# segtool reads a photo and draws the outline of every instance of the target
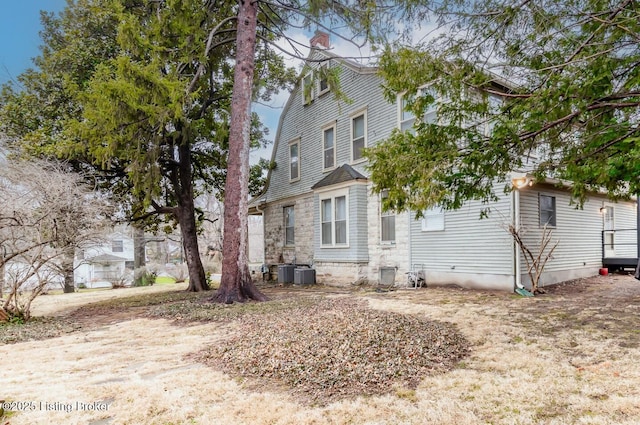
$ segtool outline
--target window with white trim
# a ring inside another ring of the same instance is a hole
[[[614,222],[614,210],[613,206],[605,206],[602,208],[603,216],[603,222],[604,230],[609,231],[611,231],[615,229]]]
[[[381,243],[395,243],[395,218],[396,216],[394,210],[382,211],[382,200],[388,197],[388,191],[384,189],[381,193],[380,213],[381,239]]]
[[[421,223],[421,231],[441,231],[445,229],[445,215],[444,211],[442,207],[437,206],[426,210],[423,213],[423,217]]]
[[[285,237],[285,246],[293,246],[295,243],[295,213],[294,206],[288,206],[283,208],[284,221]]]
[[[113,240],[112,243],[112,252],[124,252],[124,249],[123,240]]]
[[[412,97],[405,94],[399,95],[399,127],[402,132],[407,130],[414,132],[413,126],[415,122],[416,118],[413,112],[407,109]],[[418,90],[418,96],[423,96],[427,93],[437,99],[427,107],[422,117],[422,122],[429,124],[437,123],[437,107],[438,101],[435,92],[430,87],[423,87]]]
[[[323,64],[319,66],[318,73],[318,96],[319,96],[329,91],[330,89],[328,82],[327,74],[329,69],[327,64]]]
[[[289,168],[290,174],[289,179],[291,182],[296,181],[300,179],[300,151],[299,153],[300,145],[300,141],[301,140],[297,139],[289,143]]]
[[[336,129],[335,124],[331,124],[333,125],[323,128],[322,132],[323,154],[323,170],[329,170],[335,168],[335,151]]]
[[[333,246],[344,246],[348,245],[348,197],[345,190],[331,195],[321,196],[320,201],[321,233],[321,244],[326,247]]]
[[[400,107],[399,116],[399,127],[402,132],[408,130],[413,132],[413,125],[415,121],[415,116],[412,111],[407,109],[408,105],[409,98],[405,95],[400,95],[400,101],[398,102]]]
[[[539,194],[539,223],[541,227],[546,225],[552,227],[556,227],[556,197],[554,196]]]
[[[367,125],[367,115],[366,111],[359,113],[351,118],[351,144],[352,162],[364,160],[362,152],[367,145],[366,137]]]
[[[302,78],[302,82],[301,86],[302,90],[302,101],[303,105],[310,104],[314,98],[313,76],[310,72]]]

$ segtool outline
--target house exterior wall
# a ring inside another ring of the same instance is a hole
[[[376,195],[370,195],[367,210],[368,222],[367,235],[369,243],[369,259],[368,280],[375,282],[380,279],[380,268],[395,268],[395,284],[400,285],[407,283],[406,274],[410,269],[409,258],[410,241],[409,232],[409,222],[410,218],[408,213],[403,213],[395,214],[395,240],[393,243],[381,241],[381,207],[380,197]],[[372,184],[367,185],[369,193],[371,193]]]
[[[264,211],[265,241],[265,260],[266,264],[292,263],[295,257],[297,263],[313,264],[318,283],[345,284],[364,280],[378,281],[380,267],[398,267],[396,277],[408,270],[408,219],[396,218],[396,244],[383,246],[380,241],[379,197],[369,194],[370,185],[356,181],[312,191],[311,187],[342,164],[349,164],[364,176],[368,174],[363,161],[352,161],[351,132],[351,119],[362,113],[366,114],[366,145],[371,146],[389,136],[397,121],[397,107],[385,100],[380,89],[381,80],[370,68],[361,68],[332,59],[322,64],[341,67],[340,80],[341,89],[353,102],[337,102],[330,91],[314,98],[307,106],[303,104],[301,86],[293,90],[281,117],[272,159],[276,164],[269,177],[269,184],[264,196],[266,200]],[[325,247],[321,242],[320,200],[326,193],[345,189],[348,194],[348,246]],[[323,166],[323,127],[335,125],[335,167],[325,170]],[[284,247],[284,222],[283,207],[295,206],[295,247]],[[291,181],[289,170],[289,149],[291,141],[299,143],[299,179]],[[322,51],[314,55],[324,55]]]
[[[332,170],[323,170],[322,128],[335,122],[336,127],[335,142],[335,167],[348,162],[361,173],[366,174],[363,162],[352,164],[351,159],[350,134],[350,118],[354,111],[367,110],[367,145],[370,146],[387,137],[396,123],[396,108],[385,100],[380,89],[380,79],[374,73],[360,74],[344,66],[340,78],[342,90],[352,99],[353,103],[337,105],[332,93],[328,92],[317,98],[310,105],[302,105],[300,89],[294,89],[284,113],[277,138],[278,142],[273,156],[276,166],[270,177],[269,187],[266,194],[267,202],[310,192],[312,186],[320,180]],[[300,140],[299,152],[300,158],[300,179],[291,183],[289,177],[289,143],[295,140]]]
[[[389,102],[383,97],[380,80],[372,68],[360,68],[346,61],[333,58],[323,64],[342,67],[339,84],[351,103],[336,101],[331,91],[316,97],[308,104],[303,103],[301,86],[294,89],[280,119],[272,160],[277,165],[270,171],[267,190],[260,198],[264,200],[265,262],[270,264],[298,262],[314,265],[318,283],[345,284],[366,280],[378,281],[382,267],[395,269],[395,283],[405,283],[407,270],[424,269],[427,284],[456,284],[465,287],[513,291],[515,281],[517,257],[520,261],[522,282],[529,282],[524,261],[506,227],[515,219],[515,197],[514,193],[504,194],[504,183],[496,183],[494,191],[500,198],[489,206],[476,201],[466,202],[460,210],[444,212],[444,230],[425,230],[415,213],[396,214],[395,223],[395,243],[381,243],[380,197],[371,193],[372,182],[350,181],[312,191],[312,187],[342,164],[349,164],[364,176],[368,176],[365,161],[352,161],[351,119],[361,113],[366,113],[366,146],[372,146],[388,137],[393,129],[399,126],[398,102]],[[599,209],[607,204],[604,197],[595,197],[588,201],[583,210],[575,210],[569,203],[569,193],[553,187],[537,185],[520,190],[520,222],[530,229],[524,240],[533,245],[540,237],[538,193],[543,190],[556,196],[558,224],[554,232],[561,242],[542,280],[542,285],[594,274],[601,265],[601,233],[603,222]],[[324,247],[321,238],[321,200],[328,192],[341,190],[348,194],[348,245]],[[323,129],[329,126],[335,127],[335,166],[325,170],[323,166]],[[630,204],[619,203],[615,205],[616,228],[635,228],[635,214]],[[284,246],[284,222],[283,207],[295,206],[295,246]],[[299,177],[290,179],[290,147],[293,142],[298,146]],[[616,235],[616,256],[635,248],[622,247],[622,242],[635,241],[635,234]],[[537,152],[524,160],[523,166],[529,169],[540,160]],[[489,218],[481,218],[481,212],[489,207]],[[328,53],[318,51],[312,54],[313,59]]]
[[[76,286],[82,285],[88,288],[110,286],[111,284],[105,280],[97,277],[96,272],[98,274],[107,272],[99,265],[94,265],[90,262],[91,258],[104,254],[108,254],[123,258],[122,263],[117,263],[112,266],[112,273],[125,273],[125,262],[129,261],[134,262],[134,243],[131,229],[127,227],[122,227],[115,230],[108,236],[103,244],[95,245],[87,247],[83,250],[77,252],[74,262],[74,282]],[[116,240],[122,241],[122,252],[114,252],[112,242]]]
[[[543,231],[539,215],[539,195],[555,196],[556,204],[556,227],[550,227],[552,238],[552,244],[559,241],[552,257],[546,265],[540,281],[540,285],[548,285],[568,280],[596,275],[602,265],[602,244],[601,233],[604,228],[603,215],[599,209],[604,206],[613,206],[615,213],[615,229],[636,229],[635,203],[631,202],[612,203],[603,195],[593,195],[586,201],[581,209],[571,204],[570,193],[548,185],[535,185],[521,191],[520,201],[521,221],[525,226],[523,240],[531,249],[539,246]],[[615,256],[636,257],[636,231],[622,232],[616,236],[616,243],[629,245],[618,245],[615,249]],[[530,279],[526,271],[525,258],[521,255],[523,285],[530,285]]]
[[[302,196],[287,198],[268,204],[264,211],[265,245],[265,264],[289,263],[308,264],[313,263],[313,207],[314,199],[310,193]],[[293,206],[295,214],[294,227],[294,246],[285,246],[284,211],[284,207]]]
[[[444,230],[423,231],[421,219],[415,219],[415,214],[411,213],[411,265],[424,269],[427,285],[454,284],[466,287],[488,289],[513,290],[513,242],[505,227],[511,222],[512,210],[512,200],[510,195],[502,195],[497,202],[487,205],[477,201],[467,202],[458,210],[444,211]],[[490,206],[490,212],[488,218],[481,218],[481,211]],[[497,193],[501,193],[501,187]]]

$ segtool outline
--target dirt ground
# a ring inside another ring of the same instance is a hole
[[[220,341],[237,330],[234,322],[179,325],[165,319],[145,318],[145,308],[111,311],[94,310],[89,314],[69,316],[83,324],[80,330],[52,339],[0,345],[0,398],[12,402],[14,410],[26,410],[0,418],[0,424],[448,424],[640,424],[640,282],[622,274],[585,279],[555,286],[546,294],[530,298],[499,292],[465,290],[455,287],[433,287],[383,292],[316,287],[312,288],[274,287],[264,289],[270,295],[302,296],[311,293],[356,297],[367,300],[371,308],[401,313],[454,324],[472,344],[471,353],[453,371],[423,378],[416,390],[391,389],[389,395],[342,400],[321,407],[300,403],[283,389],[258,386],[253,382],[192,361],[188,355]],[[174,290],[180,286],[168,285],[144,288],[42,296],[37,301],[34,314],[69,315],[81,305],[110,297],[127,297],[136,292]]]

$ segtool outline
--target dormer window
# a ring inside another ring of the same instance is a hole
[[[307,105],[311,103],[314,98],[313,77],[311,73],[307,73],[302,79],[302,97],[303,105]]]
[[[330,90],[328,82],[328,75],[327,77],[328,69],[328,64],[324,64],[320,66],[318,72],[318,94],[319,96],[329,91]]]

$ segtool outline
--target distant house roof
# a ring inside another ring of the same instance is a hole
[[[330,173],[315,184],[310,188],[313,190],[333,185],[350,181],[367,181],[366,177],[347,164],[343,164],[343,165],[337,168]]]
[[[109,254],[101,254],[87,259],[88,262],[93,263],[99,263],[120,262],[124,262],[128,260],[125,258]]]

